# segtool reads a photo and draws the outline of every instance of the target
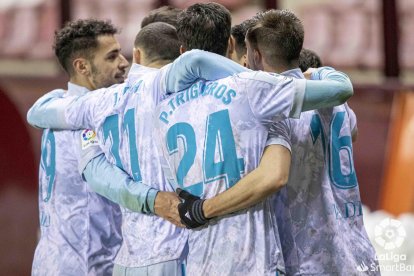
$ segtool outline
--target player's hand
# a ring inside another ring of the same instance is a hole
[[[308,68],[307,71],[306,71],[303,73],[305,77],[307,80],[311,80],[312,79],[311,77],[312,73],[316,71],[318,69],[316,68]]]
[[[163,192],[161,191],[157,193],[154,204],[154,210],[155,214],[167,220],[176,226],[184,228],[186,226],[181,223],[180,216],[178,212],[178,206],[181,202],[179,198],[176,193],[172,192]]]
[[[202,208],[204,200],[200,199],[200,197],[195,196],[188,192],[179,188],[176,191],[178,196],[184,201],[178,205],[178,209],[181,221],[186,227],[190,229],[199,227],[207,223],[208,219],[205,216]]]

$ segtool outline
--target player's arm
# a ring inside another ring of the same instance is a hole
[[[212,198],[204,200],[191,195],[184,191],[180,191],[179,195],[184,199],[184,203],[179,206],[180,217],[188,228],[193,228],[198,227],[206,223],[211,218],[228,214],[250,207],[262,201],[282,188],[288,180],[291,160],[290,129],[289,121],[286,120],[273,125],[269,134],[269,138],[264,152],[258,167],[240,180],[233,186],[229,189]],[[185,217],[188,212],[189,217]]]
[[[162,76],[161,80],[161,89],[168,92],[177,92],[190,87],[195,82],[200,79],[209,80],[214,80],[227,77],[240,72],[248,71],[250,70],[240,65],[225,57],[209,52],[201,50],[192,50],[183,54],[172,63],[161,69]]]
[[[303,104],[302,108],[302,112],[311,110],[331,107],[343,104],[353,95],[353,87],[349,77],[345,74],[330,67],[322,67],[317,69],[312,73],[311,80],[306,81],[306,86]]]
[[[262,71],[242,73],[238,75],[237,81],[240,81],[240,86],[245,84],[245,88],[251,109],[255,117],[264,124],[268,124],[288,118],[298,118],[301,112],[315,109],[331,107],[344,103],[353,93],[353,88],[349,79],[346,75],[331,68],[325,67],[316,69],[315,73],[316,80],[294,79],[275,74],[270,74]]]
[[[38,99],[28,112],[27,117],[28,122],[32,125],[41,128],[64,129],[76,130],[79,129],[95,129],[95,123],[103,116],[104,112],[112,108],[115,100],[115,96],[118,92],[117,91],[122,89],[122,86],[116,86],[109,88],[105,88],[89,92],[80,96],[74,96],[62,97],[62,94],[50,92]]]
[[[27,114],[27,119],[28,123],[35,127],[40,128],[45,128],[46,125],[51,124],[62,124],[63,127],[64,119],[64,112],[59,110],[59,106],[54,106],[55,100],[63,97],[65,90],[59,89],[50,92],[46,94],[39,98],[29,110]],[[53,106],[53,110],[48,109],[49,106]],[[66,99],[67,102],[70,99]]]
[[[93,191],[120,205],[132,211],[147,214],[155,214],[165,219],[178,226],[182,227],[177,209],[177,207],[180,202],[176,194],[172,192],[163,192],[153,188],[143,183],[134,181],[126,172],[109,162],[106,158],[103,153],[99,154],[93,153],[86,157],[84,152],[83,160],[91,159],[80,164],[80,170],[85,180]]]
[[[181,189],[177,189],[178,194],[185,201],[178,206],[182,222],[189,228],[195,228],[203,225],[207,223],[209,219],[228,214],[253,206],[279,190],[285,185],[288,179],[291,159],[290,152],[286,147],[279,145],[273,145],[266,148],[258,167],[240,180],[233,186],[229,189],[210,199],[203,200]]]
[[[260,162],[259,166],[228,190],[212,198],[205,201],[203,205],[203,210],[206,218],[210,218],[235,212],[252,206],[278,191],[285,185],[288,179],[291,159],[290,151],[286,147],[279,145],[273,145],[266,148]]]

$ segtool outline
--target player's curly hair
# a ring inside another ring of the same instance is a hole
[[[105,21],[94,19],[85,19],[66,23],[63,28],[55,32],[53,48],[60,64],[70,76],[73,72],[72,64],[73,59],[81,56],[89,59],[93,57],[93,51],[97,48],[98,44],[97,37],[103,35],[113,35],[119,32],[109,21]]]
[[[182,44],[187,50],[198,49],[209,51],[221,55],[226,56],[228,45],[228,41],[230,37],[231,23],[231,14],[225,7],[219,4],[210,2],[212,3],[198,3],[189,7],[179,14],[177,32],[179,39]]]

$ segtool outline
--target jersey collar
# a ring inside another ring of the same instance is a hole
[[[76,96],[84,95],[85,94],[90,91],[86,88],[70,82],[68,82],[68,88],[67,95]]]
[[[281,73],[281,75],[294,78],[301,79],[305,79],[305,77],[302,72],[299,68],[294,68],[296,69],[292,69]]]
[[[153,71],[158,71],[159,69],[148,67],[135,63],[131,65],[131,67],[128,74],[128,82],[134,81],[138,79],[143,77],[143,75]]]

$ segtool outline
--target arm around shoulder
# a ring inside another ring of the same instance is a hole
[[[291,157],[290,152],[286,147],[279,145],[271,145],[266,148],[258,167],[243,178],[230,189],[204,202],[203,207],[204,214],[207,218],[212,217],[220,216],[238,211],[252,206],[262,201],[282,188],[287,182],[289,175]]]
[[[209,52],[197,49],[186,52],[170,65],[165,74],[166,92],[177,92],[188,88],[199,79],[210,80],[214,80],[227,77],[237,73],[243,72],[249,70],[225,57]]]
[[[321,67],[312,73],[312,80],[306,81],[305,95],[303,104],[302,111],[331,107],[343,104],[353,95],[353,86],[348,76],[341,72],[337,71],[330,67]]]
[[[66,90],[60,89],[56,89],[44,95],[37,100],[29,110],[27,114],[27,120],[29,124],[35,127],[40,128],[51,128],[56,124],[62,124],[62,118],[64,118],[64,111],[60,110],[58,105],[53,104],[55,101],[62,98]]]

